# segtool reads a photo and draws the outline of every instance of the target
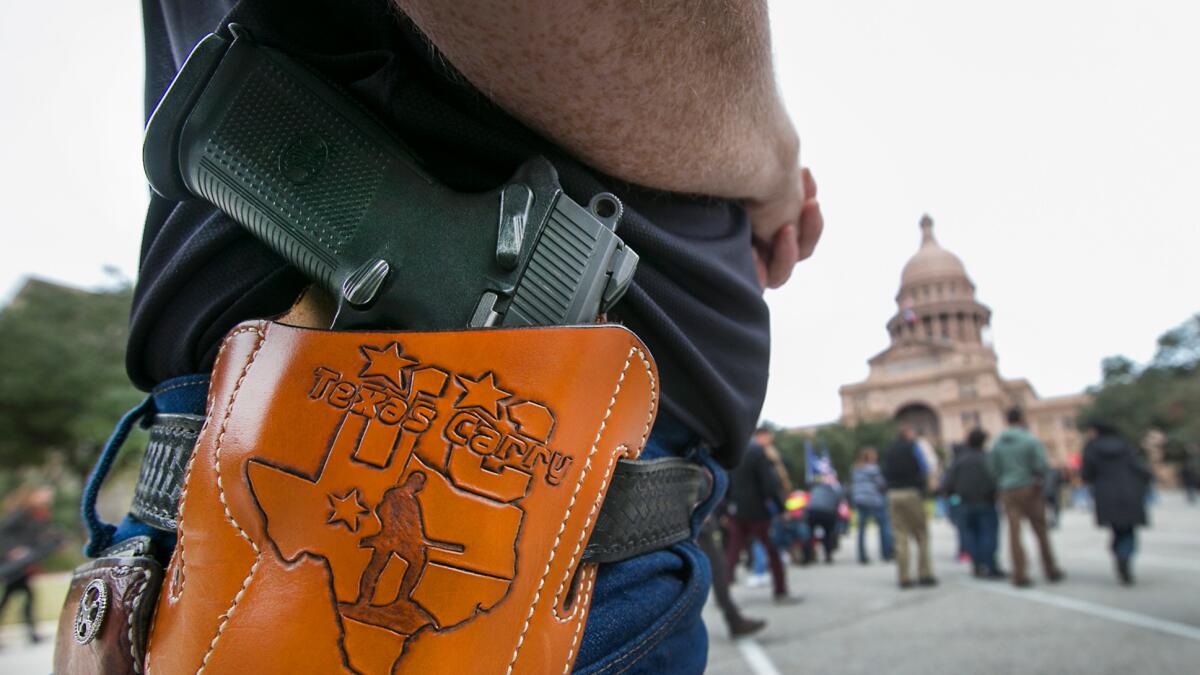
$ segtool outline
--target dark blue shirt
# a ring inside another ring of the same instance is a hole
[[[556,165],[565,191],[582,204],[602,189],[617,193],[627,209],[617,232],[642,258],[632,287],[611,314],[646,342],[657,362],[662,380],[662,412],[678,419],[714,447],[716,457],[726,465],[735,462],[756,423],[765,393],[769,348],[768,310],[762,299],[751,258],[749,221],[741,207],[729,201],[664,193],[627,184],[594,171],[508,116],[453,72],[416,29],[385,0],[245,0],[143,0],[146,47],[146,107],[149,115],[194,44],[221,25],[234,21],[248,27],[259,42],[279,48],[308,63],[370,108],[419,154],[430,173],[457,190],[488,190],[502,183],[528,157],[542,153]],[[220,339],[236,323],[286,311],[307,282],[300,274],[215,208],[197,200],[177,204],[153,195],[147,215],[126,366],[133,381],[144,389],[173,376],[210,371]]]

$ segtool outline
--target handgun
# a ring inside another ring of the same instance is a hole
[[[169,200],[203,199],[220,209],[336,299],[338,308],[332,327],[428,330],[470,327],[577,324],[591,322],[619,299],[631,282],[639,256],[614,233],[623,211],[620,199],[609,193],[596,194],[585,208],[563,192],[553,165],[541,156],[525,160],[508,182],[486,193],[457,192],[429,175],[414,152],[362,104],[298,60],[277,49],[258,44],[245,29],[231,25],[232,39],[213,33],[197,44],[153,112],[145,132],[142,160],[151,189]]]

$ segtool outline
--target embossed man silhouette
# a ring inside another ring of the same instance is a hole
[[[416,471],[409,475],[404,483],[385,492],[376,509],[382,526],[379,532],[362,540],[359,544],[373,548],[371,560],[361,576],[358,600],[352,605],[341,605],[345,615],[356,619],[390,628],[404,634],[410,634],[424,625],[435,622],[425,610],[411,600],[411,594],[427,561],[429,546],[462,552],[462,545],[431,540],[426,536],[418,495],[425,486],[426,474]],[[398,589],[393,597],[377,597],[382,579],[393,557],[400,559],[404,567]]]

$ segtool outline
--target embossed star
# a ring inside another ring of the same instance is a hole
[[[403,371],[419,363],[419,361],[401,355],[401,345],[397,342],[393,342],[387,346],[380,348],[364,345],[360,348],[360,352],[367,361],[359,373],[360,377],[384,377],[399,390],[403,390]]]
[[[339,497],[334,494],[328,495],[331,510],[327,523],[332,524],[343,523],[352,533],[357,531],[359,520],[363,514],[367,513],[367,509],[360,503],[358,488],[353,488],[343,496]]]
[[[476,381],[462,376],[456,376],[457,383],[464,388],[465,392],[454,405],[457,409],[476,407],[490,413],[493,418],[498,418],[498,402],[512,396],[512,393],[501,389],[496,385],[494,373],[490,371]]]

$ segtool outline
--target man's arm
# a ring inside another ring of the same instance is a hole
[[[1094,483],[1095,473],[1095,462],[1094,451],[1090,443],[1083,449],[1083,456],[1080,477],[1083,482],[1089,484]]]
[[[501,107],[597,169],[630,182],[664,190],[745,200],[750,214],[765,284],[782,285],[795,262],[811,254],[823,225],[811,176],[798,167],[799,139],[778,94],[771,59],[767,8],[765,1],[711,0],[663,0],[659,1],[583,0],[508,3],[495,0],[394,0],[459,72]]]
[[[960,464],[960,460],[956,458],[949,465],[943,474],[939,491],[946,496],[958,493],[957,476]]]
[[[1035,437],[1032,438],[1033,450],[1033,455],[1034,473],[1039,476],[1042,480],[1046,480],[1049,472],[1049,467],[1047,451],[1041,441]]]
[[[764,496],[777,507],[782,507],[784,496],[780,476],[773,463],[764,452],[756,456],[756,473],[758,477],[758,482]]]
[[[915,441],[911,446],[922,476],[926,478],[930,477],[930,468],[922,449]]]

